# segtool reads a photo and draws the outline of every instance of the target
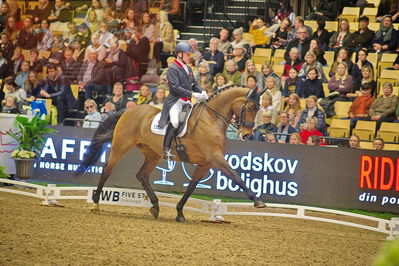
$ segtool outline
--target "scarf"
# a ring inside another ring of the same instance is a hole
[[[393,27],[386,27],[382,26],[376,33],[375,37],[378,39],[382,37],[383,37],[383,42],[389,42],[387,41],[391,40],[392,36]],[[385,36],[384,34],[385,32]]]
[[[279,140],[286,142],[284,141],[286,141],[289,127],[288,123],[287,125],[280,125],[280,127],[278,127],[277,133],[281,134],[285,134],[284,135],[280,135],[278,136]],[[284,130],[283,128],[284,126]]]

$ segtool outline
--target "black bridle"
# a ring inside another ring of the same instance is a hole
[[[243,104],[239,118],[239,121],[237,125],[239,127],[252,128],[255,126],[255,122],[245,121],[245,117],[247,110],[247,106],[246,106],[248,102],[253,102],[256,106],[257,110],[259,107],[259,101],[255,101],[257,100],[247,98],[245,102]]]

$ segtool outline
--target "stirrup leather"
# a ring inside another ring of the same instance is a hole
[[[166,160],[173,160],[175,156],[172,154],[170,149],[166,150],[164,150],[162,158]]]

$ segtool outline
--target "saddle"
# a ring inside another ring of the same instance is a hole
[[[183,137],[185,134],[187,130],[187,124],[188,120],[191,115],[193,109],[191,105],[187,104],[188,105],[184,105],[182,110],[179,115],[179,125],[177,129],[175,130],[176,134],[175,133],[176,137]],[[151,129],[152,133],[159,135],[165,135],[167,126],[163,127],[158,126],[161,115],[160,111],[154,118],[151,124]]]

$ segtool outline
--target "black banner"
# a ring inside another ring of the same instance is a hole
[[[399,151],[379,151],[355,149],[267,143],[248,141],[227,141],[227,150],[225,157],[229,163],[240,175],[249,188],[267,202],[285,203],[332,208],[357,209],[399,213]],[[98,163],[82,176],[74,177],[73,172],[78,166],[95,130],[70,127],[56,127],[61,132],[56,136],[49,136],[40,158],[35,165],[34,177],[41,180],[91,185],[97,185],[110,149],[105,152]],[[151,183],[155,190],[169,192],[184,192],[195,166],[186,163],[162,161],[152,173]],[[116,167],[105,186],[111,186],[129,188],[142,188],[135,176],[144,161],[143,155],[135,147]],[[235,198],[246,198],[245,194],[217,169],[211,169],[197,187],[195,194],[214,196],[223,196]]]

